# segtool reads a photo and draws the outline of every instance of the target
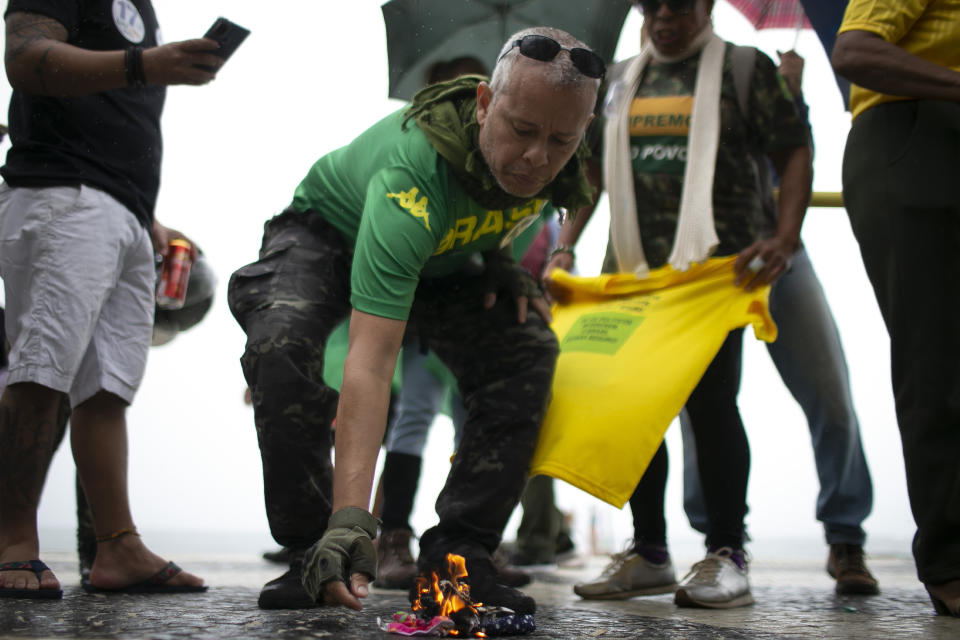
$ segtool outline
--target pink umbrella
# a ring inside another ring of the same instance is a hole
[[[829,58],[848,0],[727,0],[729,4],[739,10],[753,25],[756,29],[779,28],[796,29],[793,46],[795,49],[800,31],[804,28],[814,28]],[[838,87],[846,105],[848,100],[849,84],[845,79],[835,74]],[[807,19],[808,14],[814,19],[812,23]]]
[[[727,0],[729,4],[739,10],[751,23],[756,29],[781,28],[791,29],[812,28],[811,24],[807,18],[800,0]]]

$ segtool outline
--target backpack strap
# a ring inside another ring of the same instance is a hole
[[[756,47],[735,45],[731,52],[732,71],[738,105],[744,118],[749,121],[749,99],[752,80],[754,72],[757,51]]]
[[[752,131],[752,123],[750,119],[750,98],[751,86],[756,64],[757,49],[755,47],[735,45],[731,51],[732,72],[738,106],[742,115],[748,126]],[[758,150],[754,150],[750,157],[754,166],[756,183],[759,191],[768,222],[775,226],[776,214],[776,203],[772,173],[769,161],[765,155]]]

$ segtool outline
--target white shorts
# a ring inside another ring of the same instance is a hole
[[[3,183],[0,187],[0,270],[6,293],[6,329],[11,348],[7,385],[30,381],[68,394],[74,407],[103,389],[130,403],[142,379],[152,332],[156,275],[151,241],[148,233],[129,210],[103,191],[89,187],[12,188]]]

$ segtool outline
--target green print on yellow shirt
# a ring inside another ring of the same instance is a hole
[[[752,324],[757,338],[773,342],[777,331],[767,307],[769,285],[748,291],[734,284],[733,257],[696,263],[683,273],[668,266],[652,270],[644,280],[630,274],[612,274],[592,278],[576,277],[564,272],[554,275],[554,283],[565,293],[562,304],[554,305],[552,326],[561,345],[552,385],[552,399],[543,422],[529,473],[557,477],[619,508],[627,502],[661,442],[666,429],[677,415],[732,329]]]
[[[564,338],[561,347],[567,352],[577,351],[612,355],[616,354],[645,318],[610,312],[585,314],[578,318]]]

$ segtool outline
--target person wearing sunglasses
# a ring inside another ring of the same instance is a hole
[[[488,82],[468,75],[422,89],[409,105],[368,128],[348,145],[319,158],[296,189],[290,207],[266,223],[259,260],[234,272],[228,287],[229,307],[248,337],[241,364],[252,395],[267,494],[285,496],[285,503],[267,504],[272,534],[281,545],[304,550],[304,563],[266,585],[263,592],[282,591],[286,600],[273,598],[273,606],[340,605],[360,610],[378,562],[372,544],[380,523],[368,512],[373,476],[386,422],[390,383],[405,334],[436,354],[455,376],[467,411],[461,442],[437,502],[438,524],[421,535],[418,567],[423,574],[446,573],[448,552],[465,557],[473,598],[489,606],[505,606],[522,616],[535,611],[533,598],[498,583],[492,555],[525,484],[551,384],[559,345],[548,324],[550,314],[536,280],[512,260],[510,245],[548,203],[573,210],[591,202],[592,190],[582,171],[583,138],[593,113],[603,69],[584,44],[561,30],[542,27],[522,31],[508,40]],[[349,316],[350,338],[339,397],[321,378],[325,344],[332,329]],[[330,464],[330,422],[336,417],[336,468]]]
[[[771,283],[785,271],[799,244],[799,232],[812,184],[807,130],[769,57],[751,49],[749,96],[741,108],[732,71],[738,48],[714,35],[711,23],[713,0],[644,0],[636,4],[644,14],[641,54],[613,66],[607,76],[602,126],[596,126],[594,162],[591,174],[602,178],[610,203],[610,239],[603,270],[645,276],[650,269],[668,265],[681,271],[712,256],[736,255],[737,283],[749,288]],[[752,604],[747,555],[743,547],[749,456],[747,439],[737,404],[743,329],[731,332],[685,404],[693,427],[707,513],[706,554],[678,585],[667,545],[664,499],[667,471],[667,449],[661,445],[630,500],[634,521],[634,538],[595,581],[574,587],[583,598],[616,599],[676,591],[675,602],[681,606],[729,608]],[[554,255],[544,271],[572,269],[575,243],[593,211],[590,206],[565,222]],[[777,225],[771,228],[758,173],[757,156],[770,157],[781,178]]]
[[[666,7],[673,16],[686,16],[692,13],[697,3],[696,0],[640,0],[633,3],[639,6],[644,16],[654,16],[660,11],[661,7]]]
[[[580,47],[565,47],[551,37],[535,34],[530,34],[513,41],[507,49],[500,55],[501,60],[516,48],[522,56],[545,62],[553,61],[561,51],[567,51],[574,67],[581,73],[590,78],[602,79],[605,74],[605,63],[596,53],[588,49]]]

